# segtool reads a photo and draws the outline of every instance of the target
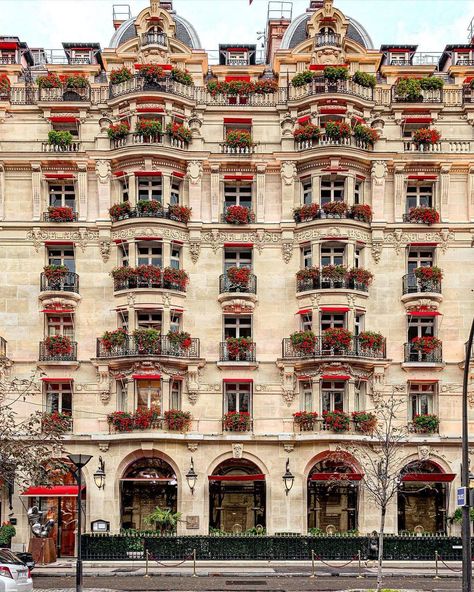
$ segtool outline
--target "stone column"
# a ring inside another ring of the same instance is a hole
[[[265,220],[265,176],[266,164],[257,165],[256,188],[256,202],[255,206],[256,220],[258,222],[264,222]]]
[[[137,180],[136,176],[132,173],[133,174],[127,174],[125,178],[124,182],[128,183],[128,188],[129,202],[132,207],[136,206],[137,200]]]
[[[220,182],[219,165],[214,163],[211,167],[211,221],[215,223],[219,221],[220,205],[221,200],[220,199],[221,187]]]
[[[372,200],[373,220],[379,222],[385,220],[384,207],[385,185],[387,174],[387,163],[384,161],[375,161],[372,166],[371,174],[372,182]]]
[[[128,242],[128,263],[130,267],[136,267],[137,265],[137,242],[134,240],[132,240]]]
[[[41,178],[42,173],[41,170],[41,163],[31,163],[32,173],[32,197],[33,201],[32,206],[32,218],[35,222],[41,219],[41,210],[42,206],[41,199],[41,185],[42,187]]]
[[[467,207],[469,220],[474,223],[474,167],[470,167],[467,180],[467,196],[468,202]]]
[[[78,170],[77,179],[77,201],[78,218],[81,222],[87,220],[88,209],[87,190],[87,163],[77,163]],[[96,166],[96,170],[99,182],[99,184],[104,184],[107,186],[108,200],[109,206],[106,208],[110,207],[110,163],[107,162],[109,168],[105,167],[107,171],[106,176],[107,177],[105,183],[100,182],[100,172],[97,170],[98,160]],[[99,205],[101,195],[99,190]],[[99,212],[99,218],[101,218],[102,212]]]
[[[433,207],[438,211],[442,222],[449,222],[449,209],[448,205],[450,184],[450,173],[451,163],[442,163],[440,169],[440,177],[439,190],[435,192],[435,197]],[[439,199],[438,196],[438,191],[439,193]],[[437,189],[436,184],[435,187]]]
[[[312,179],[312,203],[320,203],[321,180],[321,175],[313,175],[311,181]]]
[[[405,165],[395,165],[394,186],[394,222],[402,222],[403,216],[405,212],[405,202],[406,198],[405,193]]]
[[[171,173],[167,172],[162,172],[162,202],[163,206],[164,206],[170,203],[171,195]]]
[[[320,380],[313,378],[312,381],[312,385],[313,407],[313,411],[317,412],[319,418],[322,414],[321,403]],[[313,323],[314,321],[314,314],[318,314],[318,312],[313,311]]]
[[[165,411],[169,410],[170,406],[170,376],[162,376],[162,396],[161,415],[163,415]],[[169,313],[169,308],[168,311]]]
[[[162,243],[162,254],[163,268],[168,267],[170,266],[171,254],[171,241],[169,240],[163,240]]]
[[[202,161],[190,161],[187,166],[187,178],[189,182],[188,189],[188,203],[192,210],[191,220],[200,220],[204,218],[202,215],[201,192],[203,169]]]
[[[297,178],[297,171],[296,164],[291,161],[286,161],[281,164],[282,194],[282,222],[293,221],[293,210],[295,206],[295,185]]]
[[[109,161],[105,160],[98,160],[96,163],[96,170],[98,193],[98,219],[103,220],[108,220],[108,211],[111,205],[110,192],[111,166]],[[87,204],[82,205],[79,198],[80,219],[86,219],[81,217],[86,215],[87,211],[84,209]],[[86,198],[86,194],[84,194],[84,203]]]
[[[355,174],[349,173],[346,178],[345,183],[345,201],[349,207],[354,204],[355,178]]]

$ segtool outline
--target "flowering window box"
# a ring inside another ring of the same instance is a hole
[[[46,338],[44,342],[47,354],[52,357],[66,357],[70,356],[73,350],[72,340],[68,337],[63,335],[54,335]]]
[[[46,215],[47,221],[52,222],[71,222],[76,220],[77,218],[76,214],[71,207],[50,206]]]
[[[343,288],[347,277],[348,271],[346,267],[342,265],[330,265],[321,267],[321,279],[322,277],[321,286],[323,288]]]
[[[169,137],[182,142],[189,143],[192,139],[192,133],[189,127],[182,124],[174,123],[170,122],[166,128],[167,133]]]
[[[190,429],[191,421],[192,419],[190,411],[184,411],[175,409],[171,409],[164,413],[165,424],[167,429],[171,431],[179,431],[184,432]]]
[[[5,74],[0,74],[0,98],[8,98],[10,94],[11,84],[9,79],[7,75]]]
[[[178,205],[179,204],[169,205],[169,216],[171,220],[177,221],[186,224],[188,223],[191,217],[192,209],[186,206]]]
[[[425,128],[421,128],[416,130],[413,134],[413,142],[418,146],[422,145],[427,146],[433,145],[437,143],[441,139],[441,135],[439,131],[435,129]]]
[[[109,214],[113,222],[129,218],[132,210],[129,202],[126,201],[121,203],[115,204],[109,209]]]
[[[48,143],[51,145],[57,146],[61,148],[65,149],[72,144],[73,138],[71,132],[67,131],[61,131],[51,130],[48,134]]]
[[[241,432],[245,432],[251,430],[251,420],[250,413],[246,412],[242,412],[230,411],[224,415],[223,420],[223,427],[224,431]]]
[[[252,359],[253,355],[254,344],[249,338],[241,337],[236,338],[228,337],[225,343],[227,351],[227,357],[229,361],[248,361]]]
[[[325,203],[321,206],[326,218],[342,218],[346,217],[348,207],[346,203],[341,201],[333,201]]]
[[[377,426],[377,419],[375,414],[365,411],[357,411],[352,413],[352,420],[354,424],[356,431],[361,432],[365,434],[372,435]]]
[[[135,135],[140,136],[147,139],[155,141],[161,141],[161,139],[163,132],[161,121],[153,119],[142,119],[137,122],[135,129]]]
[[[172,267],[166,267],[163,271],[163,287],[165,288],[182,291],[185,291],[189,278],[187,274],[184,270],[180,269],[176,269]]]
[[[290,335],[290,338],[293,349],[297,352],[308,356],[315,355],[316,338],[315,334],[311,331],[297,331]]]
[[[348,414],[342,411],[333,410],[335,411],[323,411],[323,420],[325,429],[330,430],[336,433],[343,433],[348,431],[350,426],[350,418]]]
[[[314,428],[317,422],[318,414],[317,412],[300,411],[293,414],[294,422],[299,428],[300,431],[313,431]]]
[[[230,224],[234,224],[238,225],[243,224],[248,224],[254,222],[255,218],[254,214],[250,208],[238,205],[233,205],[235,206],[230,206],[226,209],[224,217],[226,222]]]
[[[319,217],[319,205],[315,203],[310,203],[312,204],[307,204],[293,210],[294,218],[296,222],[306,222],[314,220]]]
[[[130,132],[130,125],[127,121],[123,121],[117,124],[111,124],[107,130],[108,137],[113,140],[123,139],[127,137]]]
[[[51,264],[53,265],[48,265],[44,267],[44,274],[50,285],[59,284],[64,281],[66,277],[69,272],[69,270],[66,266],[62,265],[55,265]]]
[[[375,142],[379,139],[379,134],[377,130],[373,128],[360,124],[354,125],[353,131],[354,137],[358,143],[363,144],[369,146],[373,146]]]
[[[160,408],[157,406],[153,406],[150,408],[138,408],[135,413],[131,413],[122,411],[117,411],[107,415],[107,421],[110,428],[117,432],[131,432],[134,430],[144,430],[152,428],[160,428],[161,426]]]
[[[327,329],[323,332],[322,345],[323,350],[332,350],[336,352],[346,352],[351,346],[353,335],[349,330],[341,328],[331,328]]]
[[[111,331],[106,331],[100,339],[102,347],[109,353],[114,350],[122,348],[127,343],[128,335],[126,329],[121,328]]]
[[[358,336],[357,340],[360,348],[362,352],[382,352],[385,344],[385,339],[383,335],[377,332],[367,331],[362,331]]]
[[[440,421],[438,416],[433,414],[418,414],[414,416],[412,421],[412,425],[415,431],[418,433],[430,434],[438,432],[439,426]]]
[[[191,337],[188,332],[180,331],[172,331],[170,330],[167,334],[168,340],[173,349],[183,350],[184,352],[188,351],[192,343]]]
[[[118,69],[112,70],[109,77],[111,84],[117,84],[125,82],[132,79],[133,77],[132,71],[128,68],[124,66]]]
[[[145,64],[140,66],[139,71],[139,76],[145,79],[146,82],[150,84],[156,83],[164,79],[165,77],[163,68],[155,64]]]
[[[171,79],[185,86],[195,86],[191,75],[187,69],[182,69],[175,67],[171,69]]]
[[[249,268],[245,267],[231,267],[227,269],[227,279],[230,284],[229,289],[233,291],[246,291],[249,286],[249,282],[251,273]]]
[[[438,223],[440,219],[439,214],[434,208],[426,207],[418,207],[414,208],[410,208],[408,215],[408,222],[420,223],[430,225]]]
[[[232,130],[227,132],[225,140],[225,145],[232,148],[248,148],[253,146],[252,136],[249,131],[236,129],[238,130]]]
[[[321,129],[317,126],[309,123],[303,126],[301,126],[294,130],[293,134],[296,142],[301,142],[305,141],[316,140],[320,137],[321,133]]]
[[[36,79],[36,83],[40,89],[46,88],[44,89],[60,88],[62,87],[62,83],[60,78],[58,74],[53,73],[49,73],[45,76],[40,76]]]
[[[325,126],[325,136],[330,139],[337,141],[350,138],[352,134],[352,130],[348,124],[342,121],[328,121]]]
[[[364,222],[371,223],[373,214],[370,206],[366,204],[356,204],[351,207],[351,217],[354,219],[360,220]]]
[[[137,352],[141,355],[161,355],[161,337],[160,332],[154,329],[137,329],[133,332],[133,336]]]
[[[356,289],[360,289],[366,291],[371,284],[373,280],[373,274],[369,271],[363,268],[351,268],[347,273],[347,278],[350,287],[354,287]]]
[[[61,413],[57,411],[51,412],[46,412],[42,414],[41,419],[41,423],[42,431],[51,434],[62,434],[71,431],[72,427],[72,418],[70,413]]]
[[[140,200],[137,202],[136,211],[138,217],[162,217],[163,213],[163,206],[160,201],[152,199],[153,200]]]
[[[433,336],[424,336],[422,337],[414,337],[411,341],[412,350],[419,353],[426,354],[430,354],[440,347],[442,343],[439,339]]]

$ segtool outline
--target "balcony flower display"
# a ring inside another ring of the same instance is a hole
[[[412,350],[416,352],[420,352],[424,354],[427,354],[431,353],[441,346],[441,341],[437,338],[433,336],[423,336],[421,337],[416,337],[411,340]]]
[[[264,79],[254,82],[254,92],[257,94],[272,94],[278,90],[278,81],[274,79]]]
[[[328,265],[321,268],[321,275],[324,279],[338,282],[342,282],[346,278],[347,274],[347,268],[342,265]]]
[[[190,347],[192,343],[190,334],[188,332],[180,331],[174,331],[170,330],[167,334],[167,337],[171,344],[175,345],[181,348],[186,350]]]
[[[134,430],[145,430],[153,427],[160,418],[160,409],[157,405],[150,408],[138,408],[135,413],[130,413],[122,411],[117,411],[107,415],[107,420],[109,427],[113,428],[115,432],[130,432]]]
[[[310,281],[318,279],[320,275],[320,269],[317,267],[308,267],[302,269],[297,272],[296,277],[297,281]]]
[[[57,411],[51,412],[46,412],[42,414],[41,418],[41,422],[42,430],[48,433],[53,433],[60,434],[68,432],[72,426],[72,419],[70,413],[61,413]]]
[[[249,431],[251,423],[250,414],[249,412],[244,412],[230,411],[224,415],[223,420],[223,426],[225,431],[242,432]]]
[[[183,432],[188,430],[191,424],[192,417],[190,411],[185,411],[174,409],[170,409],[172,410],[165,411],[164,416],[166,427],[169,431],[179,431]]]
[[[63,85],[67,88],[71,88],[75,89],[80,88],[84,88],[88,86],[88,80],[83,74],[75,73],[64,75],[60,75],[60,79]]]
[[[129,202],[125,201],[114,205],[109,209],[109,214],[112,220],[113,221],[117,221],[123,219],[128,218],[131,212],[131,207]]]
[[[364,350],[382,350],[385,340],[383,335],[377,332],[367,331],[362,331],[358,336],[359,346]]]
[[[134,420],[133,422],[133,414],[127,412],[121,411],[116,411],[107,415],[107,420],[109,427],[113,428],[116,432],[131,432],[133,429]]]
[[[191,75],[187,69],[182,69],[175,67],[171,71],[171,78],[175,81],[186,86],[195,86]]]
[[[157,136],[161,135],[163,131],[161,121],[153,119],[141,119],[137,122],[135,130],[135,134],[148,138],[153,136]]]
[[[139,76],[145,79],[147,83],[152,83],[156,82],[164,77],[164,73],[163,69],[159,66],[155,64],[145,64],[140,66],[139,72]]]
[[[314,354],[316,341],[316,337],[314,333],[308,330],[309,331],[299,331],[295,332],[290,335],[291,342],[294,350],[308,355]]]
[[[247,224],[253,222],[255,218],[254,214],[251,209],[244,206],[235,205],[227,207],[225,214],[225,222],[232,224]]]
[[[5,95],[6,95],[10,92],[11,86],[10,80],[6,74],[0,74],[0,96]]]
[[[117,124],[111,124],[107,131],[108,137],[113,140],[121,139],[126,138],[130,131],[130,125],[127,121],[123,121]]]
[[[415,276],[419,280],[421,284],[430,284],[434,282],[438,282],[442,280],[443,274],[441,268],[435,266],[429,267],[421,266],[423,267],[417,267],[414,271]]]
[[[323,411],[323,419],[326,429],[329,429],[336,433],[342,433],[348,431],[350,426],[350,418],[348,414],[342,411],[335,410],[333,411]]]
[[[49,355],[54,356],[64,356],[68,355],[72,353],[72,343],[70,338],[66,336],[62,335],[54,335],[46,338],[44,343]]]
[[[440,421],[438,416],[433,414],[418,414],[414,416],[412,422],[413,426],[418,433],[434,433],[438,431]]]
[[[54,88],[61,88],[62,85],[60,77],[54,73],[49,73],[45,76],[39,76],[36,80],[36,84],[41,88],[49,89]]]
[[[360,71],[356,71],[352,78],[353,82],[367,88],[374,88],[376,84],[376,77],[372,74]]]
[[[367,434],[372,434],[377,426],[377,419],[374,413],[363,411],[356,411],[352,413],[352,419],[354,423],[356,431],[361,432]]]
[[[298,222],[304,222],[313,220],[317,218],[319,210],[319,205],[315,203],[310,203],[312,204],[307,204],[295,209],[293,213],[295,221]]]
[[[237,338],[229,337],[226,340],[227,351],[230,360],[237,360],[241,359],[245,360],[247,358],[247,354],[252,350],[253,344],[250,338],[240,337]]]
[[[318,412],[298,411],[300,412],[293,413],[294,423],[299,427],[300,431],[312,431],[317,420],[318,416]]]
[[[373,274],[369,271],[363,268],[353,268],[348,271],[347,275],[347,279],[354,282],[354,283],[363,285],[365,287],[369,287],[373,280]]]
[[[247,148],[253,146],[252,136],[249,131],[243,130],[232,130],[227,132],[225,143],[227,146],[235,148]]]
[[[430,76],[431,77],[419,78],[400,78],[396,86],[396,91],[398,96],[408,102],[419,102],[423,101],[423,97],[422,90],[426,90],[431,91],[443,89],[444,82],[441,78]]]
[[[416,222],[431,225],[439,222],[440,219],[439,214],[434,208],[428,207],[417,207],[415,208],[410,208],[408,216],[410,222]]]
[[[303,71],[297,74],[293,77],[291,82],[293,87],[300,87],[305,85],[312,81],[315,76],[315,72],[308,70]]]
[[[321,207],[327,216],[332,217],[341,217],[345,216],[348,209],[347,203],[340,201],[331,201],[323,204]]]
[[[66,276],[69,270],[66,266],[62,265],[57,265],[51,264],[53,265],[46,265],[43,269],[45,276],[50,283],[58,283],[62,281]]]
[[[175,289],[179,289],[184,290],[189,280],[187,273],[181,269],[176,269],[172,267],[166,267],[163,271],[163,280],[165,288]]]
[[[161,276],[161,269],[153,265],[140,265],[134,269],[134,274],[138,279],[148,283],[156,284],[160,284]]]
[[[427,146],[436,144],[440,140],[441,136],[440,132],[437,129],[421,128],[414,131],[413,136],[412,135],[413,142],[419,146],[422,145]]]
[[[133,333],[134,340],[138,351],[141,353],[158,354],[160,350],[161,340],[161,336],[158,330],[152,329],[136,329]]]
[[[120,281],[124,281],[128,280],[137,276],[135,268],[128,266],[115,267],[111,272],[111,275],[114,280]]]
[[[169,211],[170,219],[186,224],[190,221],[192,209],[186,206],[183,206],[178,204],[174,204],[169,206]]]
[[[48,216],[50,221],[55,222],[63,222],[74,221],[74,210],[70,207],[50,206],[48,209]]]
[[[120,348],[124,346],[127,340],[128,335],[126,330],[124,328],[120,328],[112,331],[105,331],[100,339],[102,345],[107,352],[111,351],[115,348]]]
[[[71,145],[73,138],[72,134],[68,131],[61,131],[51,130],[48,134],[48,144],[58,146],[64,148]]]
[[[353,335],[349,330],[342,328],[328,328],[323,333],[322,345],[323,349],[329,349],[340,350],[344,351],[350,348]]]
[[[231,267],[227,269],[227,279],[235,286],[242,288],[247,288],[249,283],[251,270],[246,267]]]
[[[167,133],[170,137],[190,143],[192,138],[192,134],[191,129],[184,125],[175,122],[173,123],[169,122],[166,128]]]
[[[350,138],[352,133],[350,126],[346,123],[342,121],[328,121],[325,126],[325,135],[329,138],[333,140],[338,140]]]
[[[254,83],[247,81],[238,81],[220,82],[216,80],[212,80],[207,83],[207,89],[213,97],[219,94],[226,95],[234,95],[247,96],[253,92],[254,92]]]
[[[295,129],[293,133],[296,142],[312,140],[320,138],[321,131],[319,127],[310,123],[299,127]]]
[[[109,77],[111,83],[116,84],[125,82],[133,78],[132,70],[124,66],[120,68],[112,70]]]
[[[141,214],[148,215],[146,214],[152,215],[162,211],[164,206],[157,200],[139,200],[137,203],[137,211]]]
[[[353,218],[369,223],[372,221],[372,210],[370,206],[366,204],[356,204],[351,207],[351,214]]]
[[[348,72],[346,67],[338,66],[328,66],[324,68],[323,74],[325,79],[331,82],[335,82],[341,80],[347,80],[349,76]]]
[[[379,138],[379,132],[375,129],[365,125],[358,124],[354,126],[353,131],[354,137],[359,141],[365,143],[369,145],[373,145]]]

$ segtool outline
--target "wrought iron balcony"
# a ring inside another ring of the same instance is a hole
[[[43,271],[40,276],[40,291],[58,291],[79,293],[79,275],[70,271],[60,278],[48,278]]]
[[[370,87],[365,87],[350,80],[344,80],[330,81],[321,76],[315,78],[306,85],[299,87],[290,86],[288,90],[288,101],[297,100],[315,95],[328,94],[343,94],[358,97],[368,101],[372,101],[374,96],[374,89]]]
[[[337,47],[341,47],[341,35],[334,33],[320,33],[315,35],[314,39],[314,43],[315,47],[330,46]]]
[[[257,277],[253,274],[249,274],[249,281],[244,285],[238,283],[232,282],[226,274],[221,274],[219,280],[219,294],[226,293],[256,294],[257,286]]]
[[[256,362],[256,343],[252,342],[247,350],[239,350],[238,352],[234,353],[230,347],[230,352],[228,342],[220,342],[220,351],[219,360],[229,362]]]
[[[83,102],[90,101],[91,95],[91,90],[89,84],[88,86],[69,88],[64,86],[57,88],[39,88],[38,100],[41,102]]]
[[[81,151],[81,142],[72,142],[67,145],[61,145],[51,144],[48,142],[42,142],[42,152],[66,153],[77,152]]]
[[[322,357],[332,358],[353,357],[367,359],[376,359],[385,358],[386,354],[385,339],[383,345],[379,348],[372,348],[364,347],[357,336],[352,338],[348,347],[327,347],[324,342],[324,338],[320,336],[316,338],[314,346],[303,350],[293,345],[291,338],[284,338],[282,341],[282,355],[283,359],[310,359]]]
[[[441,294],[441,281],[433,279],[419,279],[414,273],[410,273],[403,276],[403,295],[407,294],[416,293],[436,293]]]
[[[413,224],[422,224],[429,225],[432,223],[428,221],[426,222],[422,219],[415,219],[411,217],[409,213],[405,213],[402,217],[403,222]]]
[[[62,219],[57,217],[49,212],[44,212],[42,216],[42,218],[44,222],[59,223],[65,223],[75,221],[77,221],[78,217],[78,216],[77,212],[73,212],[72,216],[72,220],[70,219]]]
[[[162,273],[159,279],[136,277],[132,277],[120,279],[114,279],[114,292],[133,289],[151,289],[160,288],[182,292],[186,292],[186,285],[170,281],[164,279],[162,269]]]
[[[14,56],[0,56],[0,65],[10,65],[17,64],[17,58]]]
[[[143,77],[137,74],[129,80],[119,83],[110,85],[109,90],[109,98],[111,99],[133,93],[147,92],[166,93],[175,95],[195,100],[196,94],[196,87],[184,85],[168,77],[160,78],[153,82],[149,82]]]
[[[442,345],[440,345],[431,351],[429,352],[418,351],[418,348],[413,343],[409,342],[404,344],[404,361],[410,363],[410,362],[419,363],[443,363],[442,349]]]
[[[168,48],[168,38],[166,33],[162,32],[155,32],[151,31],[145,33],[141,35],[141,46],[145,47],[149,45],[157,45],[164,48]]]
[[[101,338],[97,338],[97,358],[143,357],[148,356],[179,358],[187,359],[192,358],[199,358],[200,352],[200,342],[199,338],[190,338],[191,343],[189,347],[184,347],[174,341],[172,341],[166,336],[161,335],[154,339],[147,340],[146,344],[140,343],[139,339],[131,335],[126,336],[123,344],[109,347],[105,344]]]
[[[115,222],[135,218],[158,218],[167,219],[183,223],[187,223],[182,219],[180,219],[172,209],[171,210],[172,206],[165,207],[158,209],[154,211],[148,210],[148,211],[138,206],[137,206],[127,211],[123,211],[120,215],[113,218],[112,221]]]
[[[335,280],[322,277],[316,277],[314,278],[297,280],[297,292],[302,292],[310,290],[339,289],[356,290],[366,292],[368,292],[368,288],[367,284],[356,282],[352,279],[343,278],[339,280]]]
[[[39,361],[51,361],[62,362],[77,361],[77,342],[71,340],[71,348],[69,353],[63,353],[59,354],[52,351],[48,348],[45,341],[41,341],[39,344]]]

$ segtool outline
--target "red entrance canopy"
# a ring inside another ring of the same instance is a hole
[[[253,474],[251,475],[209,475],[208,477],[209,481],[265,481],[265,474]]]
[[[54,486],[50,487],[42,486],[30,487],[19,495],[30,497],[77,497],[78,493],[78,485],[61,485],[59,486]],[[81,490],[85,490],[85,486],[82,486]]]
[[[441,473],[408,473],[403,476],[402,479],[403,482],[411,481],[420,482],[451,482],[455,479],[456,475],[455,474]]]
[[[364,475],[360,473],[315,473],[311,475],[310,480],[315,481],[337,481],[341,480],[358,481],[362,479]]]

